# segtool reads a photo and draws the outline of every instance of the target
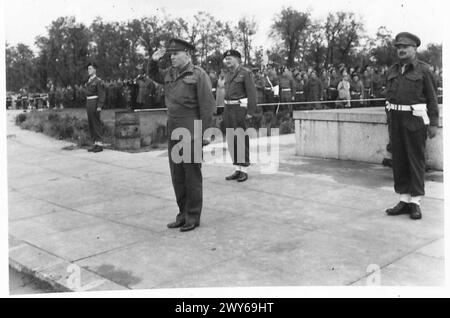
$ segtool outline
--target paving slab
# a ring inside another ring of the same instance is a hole
[[[345,286],[359,279],[367,274],[368,267],[373,264],[380,266],[386,265],[409,252],[406,248],[391,248],[381,240],[367,240],[363,241],[350,238],[316,232],[310,232],[298,238],[293,238],[285,248],[281,249],[275,246],[260,250],[249,252],[246,258],[256,266],[274,269],[284,272],[290,279],[290,285],[295,286]]]
[[[118,220],[129,217],[134,217],[143,213],[150,213],[151,211],[160,209],[164,207],[171,207],[175,210],[176,205],[174,202],[148,195],[136,194],[132,194],[128,196],[112,199],[107,201],[103,201],[77,207],[77,211],[94,216],[103,218],[109,220]]]
[[[379,285],[386,286],[420,286],[424,287],[437,286],[445,286],[445,263],[443,259],[428,256],[418,253],[412,253],[385,267],[381,268],[378,274],[379,276]],[[359,281],[358,281],[353,284],[355,286],[366,284],[367,279],[365,278]]]
[[[415,253],[419,253],[424,255],[433,257],[438,258],[444,260],[445,258],[445,240],[443,239],[439,239],[435,241],[415,251],[417,252]]]
[[[390,217],[383,212],[399,200],[393,189],[392,170],[380,165],[298,157],[294,156],[293,135],[281,137],[279,170],[271,174],[262,174],[259,162],[251,165],[247,182],[227,181],[223,178],[233,172],[232,164],[207,162],[203,163],[204,197],[201,225],[194,231],[183,233],[176,229],[167,229],[166,224],[173,221],[178,211],[170,177],[167,150],[133,153],[120,152],[107,149],[97,154],[88,153],[85,149],[62,150],[74,144],[20,129],[12,123],[13,115],[8,115],[8,147],[9,261],[24,271],[28,271],[64,290],[106,290],[162,288],[259,286],[328,286],[365,285],[373,267],[378,266],[381,271],[381,284],[388,286],[441,286],[445,277],[443,173],[430,171],[426,175],[426,196],[422,202],[423,220],[413,221],[406,216]]]
[[[29,218],[34,216],[45,215],[50,213],[54,213],[62,210],[63,208],[57,205],[39,199],[29,198],[19,201],[15,201],[9,202],[8,215],[10,223],[11,222],[16,220]]]
[[[175,237],[171,235],[160,236],[160,237],[125,248],[93,257],[88,258],[76,263],[81,266],[100,275],[108,278],[112,281],[133,289],[146,288],[154,288],[175,276],[183,275],[202,268],[208,265],[223,261],[227,256],[197,245],[193,245],[181,237]],[[130,259],[135,259],[137,256],[140,262],[130,262]]]
[[[19,239],[32,242],[38,237],[57,233],[61,233],[88,226],[97,223],[101,223],[103,219],[98,218],[79,213],[75,211],[60,208],[53,213],[36,216],[9,222],[9,234]]]
[[[101,201],[106,201],[130,195],[132,191],[124,189],[120,189],[109,188],[80,180],[65,178],[51,181],[40,187],[25,188],[20,191],[32,197],[39,198],[48,202],[63,206],[70,208],[76,208],[76,207],[90,204]]]
[[[138,242],[146,240],[152,241],[152,235],[149,231],[145,231],[137,228],[112,222],[105,221],[100,224],[94,224],[88,225],[82,228],[72,230],[48,235],[42,235],[33,239],[33,244],[43,250],[50,251],[54,254],[69,261],[77,260],[99,254]]]

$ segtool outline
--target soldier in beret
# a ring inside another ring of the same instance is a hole
[[[224,63],[227,68],[225,79],[225,97],[224,120],[225,128],[233,128],[231,129],[241,128],[245,131],[247,127],[246,119],[252,118],[256,112],[256,89],[252,72],[241,65],[241,54],[235,50],[228,50],[223,55]],[[247,181],[248,177],[247,167],[250,165],[249,152],[249,137],[247,136],[243,140],[234,135],[234,140],[231,139],[230,134],[227,134],[227,139],[228,149],[232,158],[235,169],[234,173],[226,177],[226,180],[236,180],[239,182]]]
[[[160,49],[153,54],[149,72],[156,82],[164,84],[165,96],[168,118],[167,125],[169,137],[168,147],[171,176],[179,211],[175,221],[168,224],[168,228],[179,228],[183,232],[192,230],[200,225],[200,217],[202,209],[203,195],[201,166],[202,156],[202,140],[203,132],[211,125],[213,109],[215,105],[211,83],[207,73],[202,69],[192,64],[191,56],[195,47],[188,42],[178,39],[172,39],[167,49]],[[180,162],[174,156],[171,151],[180,143],[184,144],[182,150],[191,149],[188,160],[184,160],[186,154]],[[190,140],[172,140],[172,133],[181,130],[188,130],[190,134]],[[157,63],[167,52],[170,56],[171,67],[164,69],[160,68]],[[196,131],[195,121],[201,121],[203,131]]]
[[[422,217],[420,202],[425,193],[424,189],[425,169],[425,149],[427,134],[431,138],[435,137],[439,116],[436,91],[433,86],[432,75],[428,65],[416,58],[416,51],[422,41],[416,36],[407,32],[401,32],[394,38],[399,62],[390,67],[387,73],[386,94],[386,107],[390,124],[389,129],[391,141],[392,159],[395,191],[400,195],[400,202],[394,207],[386,210],[387,215],[409,214],[410,218],[416,220]]]
[[[100,118],[100,113],[104,105],[105,101],[105,90],[103,81],[96,75],[97,67],[96,63],[89,63],[87,67],[89,78],[88,82],[85,84],[86,102],[86,107],[88,119],[90,135],[93,142],[93,146],[87,151],[97,153],[103,150],[101,143],[102,139],[102,126]]]

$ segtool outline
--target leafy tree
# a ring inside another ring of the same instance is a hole
[[[309,65],[313,65],[317,67],[322,66],[326,63],[326,56],[327,48],[325,44],[325,35],[322,26],[320,22],[316,22],[311,24],[308,34],[304,38],[303,36],[299,54],[299,62],[301,61]]]
[[[440,70],[442,67],[442,44],[433,44],[433,43],[428,45],[426,50],[418,51],[418,58],[423,61],[431,65],[431,66],[438,67]]]
[[[6,43],[6,66],[5,64],[7,90],[16,91],[21,88],[32,89],[36,89],[37,84],[35,74],[34,52],[25,44],[19,43],[16,47],[11,47]]]
[[[66,86],[71,84],[84,82],[85,76],[85,68],[88,58],[88,50],[90,39],[90,31],[82,24],[76,22],[75,17],[60,17],[48,27],[48,37],[41,36],[36,39],[36,44],[40,51],[40,55],[46,57],[40,60],[41,66],[47,67],[47,72],[48,78],[58,85]]]
[[[307,31],[310,25],[310,14],[297,11],[290,7],[282,10],[281,13],[276,15],[270,32],[270,36],[276,39],[281,39],[284,45],[287,56],[287,65],[291,67],[294,63],[294,59],[298,52],[302,38],[306,36]]]
[[[242,17],[238,22],[237,31],[237,39],[240,44],[242,48],[244,60],[244,64],[250,63],[251,40],[251,37],[256,34],[257,29],[257,25],[254,19],[250,19],[246,17]]]
[[[363,24],[359,21],[357,19],[354,13],[348,12],[338,12],[336,13],[330,13],[327,17],[324,28],[327,45],[326,64],[330,64],[347,63],[347,60],[353,48],[359,45],[359,40],[360,36],[363,31]]]
[[[380,65],[391,65],[396,62],[397,55],[396,50],[394,44],[394,39],[392,35],[392,32],[385,27],[380,27],[376,34],[376,38],[369,43],[374,47],[371,50],[371,54],[375,60],[376,63]]]

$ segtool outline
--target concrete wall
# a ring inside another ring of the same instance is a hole
[[[364,108],[331,110],[299,111],[294,111],[296,145],[296,155],[301,156],[347,160],[352,160],[373,163],[381,163],[383,159],[388,156],[386,148],[389,139],[385,113],[382,107]],[[436,170],[443,170],[443,146],[442,123],[436,137],[427,141],[427,165]]]

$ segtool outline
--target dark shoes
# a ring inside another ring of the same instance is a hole
[[[167,227],[171,229],[176,228],[178,228],[184,226],[185,222],[183,221],[177,221],[167,224]]]
[[[86,151],[91,152],[97,153],[103,151],[103,147],[98,145],[94,145]]]
[[[236,171],[231,175],[226,177],[225,179],[228,180],[237,180],[239,182],[243,182],[247,180],[248,178],[248,174],[241,171]]]
[[[224,178],[229,181],[230,180],[235,180],[239,178],[240,177],[240,173],[242,172],[239,171],[233,171],[235,172],[231,175]]]
[[[394,216],[404,214],[408,214],[409,212],[409,207],[408,203],[401,201],[394,207],[386,210],[386,213],[391,216]]]
[[[193,230],[200,225],[198,224],[200,223],[195,223],[193,224],[186,224],[181,227],[180,226],[180,231],[183,232],[185,232]]]
[[[181,233],[182,232],[185,232],[190,231],[194,229],[200,225],[199,223],[187,224],[185,224],[185,221],[177,221],[167,224],[167,226],[169,229],[180,228]]]
[[[241,172],[239,178],[236,180],[239,182],[243,182],[247,180],[248,179],[248,175],[247,173]]]
[[[394,216],[404,214],[409,214],[411,219],[416,220],[418,220],[422,218],[422,216],[420,206],[414,203],[408,203],[401,201],[394,207],[386,210],[386,213],[391,216]]]
[[[419,205],[412,203],[410,203],[409,206],[410,214],[410,218],[414,220],[418,220],[422,218],[421,210]]]

